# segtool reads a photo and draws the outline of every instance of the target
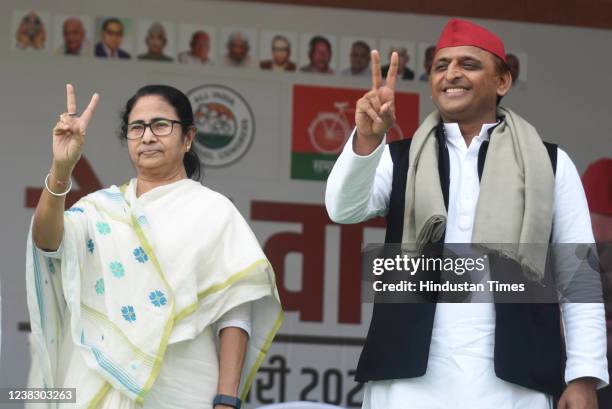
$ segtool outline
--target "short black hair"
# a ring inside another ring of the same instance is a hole
[[[371,50],[370,45],[364,41],[362,40],[358,40],[352,43],[351,47],[360,47],[366,50],[367,50],[368,54]]]
[[[510,73],[510,69],[507,63],[506,62],[496,55],[494,55],[496,73],[501,76],[505,75],[506,73]],[[496,105],[499,105],[503,97],[504,96],[497,95]]]
[[[102,25],[102,30],[105,31],[108,27],[108,25],[114,23],[120,25],[123,32],[123,24],[118,18],[112,17],[113,18],[108,18],[105,20],[104,21]]]
[[[194,118],[192,106],[187,96],[179,90],[173,87],[166,85],[148,85],[139,89],[127,102],[121,114],[121,127],[119,133],[120,140],[126,139],[127,127],[129,115],[137,101],[143,96],[154,95],[160,96],[174,108],[181,123],[182,129],[184,133],[194,127]],[[189,151],[184,154],[183,163],[188,177],[199,181],[201,174],[201,163],[197,154],[192,146]]]
[[[309,56],[314,50],[314,49],[318,43],[323,43],[328,49],[331,55],[332,49],[331,44],[327,38],[323,36],[319,35],[314,35],[309,42]]]

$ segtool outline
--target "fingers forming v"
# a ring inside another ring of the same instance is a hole
[[[381,71],[380,58],[379,54],[377,50],[371,50],[372,72],[372,90],[377,90],[382,84],[382,76]]]
[[[67,113],[71,113],[72,114],[77,112],[76,98],[73,86],[70,84],[66,84],[67,102]]]
[[[81,117],[82,124],[84,128],[88,125],[95,110],[99,100],[99,94],[95,93],[94,93],[91,99],[89,104],[82,114]]]
[[[394,51],[391,56],[390,64],[385,81],[385,85],[392,90],[396,89],[395,88],[398,68],[398,60],[399,58],[397,52]]]

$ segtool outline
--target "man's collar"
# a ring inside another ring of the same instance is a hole
[[[455,145],[461,143],[465,144],[463,136],[459,127],[459,123],[443,123],[447,141]],[[490,130],[500,123],[498,118],[498,122],[492,123],[488,123],[482,124],[480,133],[474,138],[480,140],[489,140],[490,136]]]

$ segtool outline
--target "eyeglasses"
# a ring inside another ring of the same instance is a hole
[[[127,139],[134,140],[142,138],[147,127],[149,127],[154,135],[160,137],[170,135],[173,130],[174,124],[182,124],[182,122],[174,120],[159,118],[161,119],[155,119],[149,123],[137,122],[127,124],[125,135]]]

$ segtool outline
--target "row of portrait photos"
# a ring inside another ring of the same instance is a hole
[[[407,40],[384,38],[380,39],[361,36],[338,36],[333,34],[302,33],[232,27],[217,27],[204,24],[177,24],[173,22],[142,18],[137,20],[120,17],[94,17],[78,15],[53,14],[42,11],[13,10],[13,49],[26,51],[51,52],[55,54],[113,59],[134,59],[160,62],[245,68],[257,68],[266,70],[371,77],[370,50],[378,49],[381,54],[383,76],[388,68],[388,60],[392,51],[397,51],[400,57],[398,77],[404,80],[428,80],[427,73],[435,48],[433,44]],[[515,51],[509,58],[509,64],[516,81],[526,82],[526,54]]]

